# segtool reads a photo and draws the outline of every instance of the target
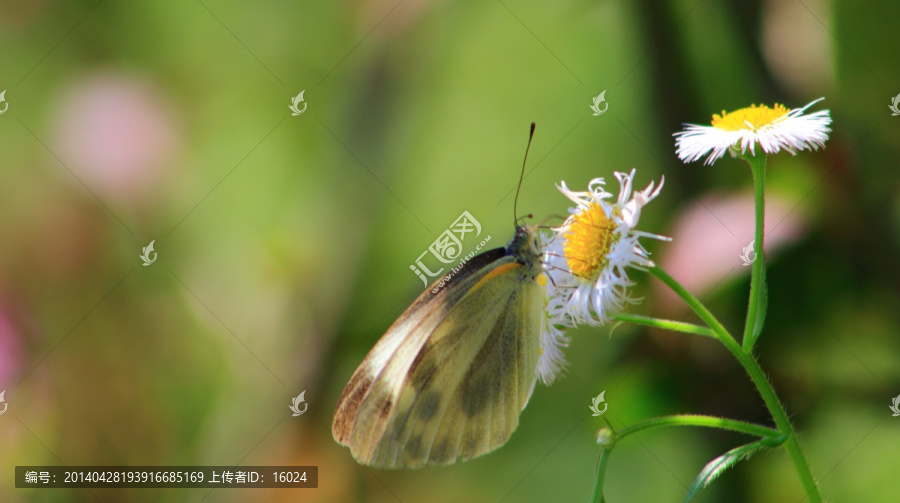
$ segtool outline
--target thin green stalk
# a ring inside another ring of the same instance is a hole
[[[699,335],[716,339],[717,337],[714,331],[710,328],[688,323],[649,317],[636,315],[618,314],[612,318],[617,321],[630,323],[684,333]]]
[[[793,428],[782,404],[758,363],[752,355],[746,353],[719,321],[710,313],[702,303],[674,279],[658,267],[653,267],[649,271],[680,296],[708,326],[715,331],[717,337],[736,358],[746,371],[757,388],[776,424],[778,430],[787,435],[785,446],[799,476],[811,503],[822,503],[822,498],[805,456],[800,446]]]
[[[744,157],[751,167],[754,182],[755,204],[755,226],[754,249],[756,257],[752,264],[751,281],[748,308],[742,340],[742,347],[745,352],[751,353],[754,345],[761,331],[766,308],[764,304],[766,300],[764,240],[765,232],[765,195],[766,155],[760,152],[760,155],[753,155]]]
[[[715,334],[715,338],[724,343],[726,347],[737,346],[737,343],[728,331],[702,303],[673,278],[667,274],[664,270],[657,266],[649,268],[649,272],[665,284],[675,293],[687,303],[690,308],[700,317]]]
[[[687,414],[680,414],[646,419],[627,426],[616,432],[616,437],[620,439],[647,429],[672,426],[685,426],[715,428],[738,432],[769,439],[775,439],[783,434],[778,430],[747,422],[711,416]]]
[[[603,481],[608,461],[612,451],[612,449],[603,447],[601,450],[599,459],[597,465],[597,474],[595,480],[595,485],[591,500],[592,503],[603,503]]]

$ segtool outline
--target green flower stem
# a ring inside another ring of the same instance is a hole
[[[597,465],[597,474],[595,480],[595,485],[591,500],[592,503],[603,503],[603,493],[602,489],[604,476],[606,471],[606,466],[613,449],[604,447],[601,450],[599,459]]]
[[[765,187],[766,164],[767,156],[761,152],[759,156],[749,155],[744,157],[750,165],[754,181],[755,203],[755,227],[754,250],[756,256],[752,265],[750,293],[747,313],[742,341],[744,352],[751,353],[761,327],[756,326],[759,310],[766,308],[760,306],[764,292],[765,257],[764,253],[765,219],[765,199],[764,195]]]
[[[711,313],[707,310],[705,306],[673,278],[664,271],[658,267],[653,267],[649,271],[682,298],[703,321],[715,332],[717,337],[735,357],[744,368],[757,388],[776,424],[779,431],[787,435],[785,446],[811,503],[822,503],[822,497],[786,412],[775,392],[758,363],[752,355],[745,352],[732,336]]]
[[[613,317],[614,321],[625,322],[657,328],[686,333],[704,336],[717,339],[715,332],[710,328],[688,323],[636,315],[619,314]]]
[[[732,346],[740,347],[728,331],[702,303],[673,278],[662,269],[656,266],[649,269],[649,272],[655,276],[686,302],[691,309],[701,318],[714,333],[714,337],[722,342],[731,350]]]
[[[680,414],[647,419],[627,426],[616,432],[616,437],[620,439],[647,429],[672,426],[688,426],[714,428],[739,432],[768,439],[775,439],[782,435],[781,431],[747,422],[711,416],[687,414]]]

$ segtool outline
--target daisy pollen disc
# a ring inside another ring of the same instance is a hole
[[[752,130],[756,130],[773,123],[789,114],[790,110],[780,104],[776,104],[773,108],[763,105],[758,106],[754,105],[728,113],[723,110],[721,115],[717,114],[713,114],[712,126],[727,131],[736,131],[748,128]]]
[[[615,232],[617,227],[614,221],[609,218],[600,204],[591,202],[582,211],[574,215],[566,231],[564,249],[570,271],[575,275],[585,278],[595,278],[599,272],[608,262],[608,256],[612,246],[619,237]]]

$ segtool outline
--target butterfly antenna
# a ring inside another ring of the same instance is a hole
[[[518,220],[517,205],[517,201],[524,177],[527,158],[530,147],[534,133],[536,124],[532,121],[530,128],[528,143],[526,147],[525,157],[523,163],[514,203],[514,225]]]

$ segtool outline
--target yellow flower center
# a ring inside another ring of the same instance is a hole
[[[572,273],[583,278],[595,278],[599,271],[607,264],[609,251],[618,237],[614,232],[617,225],[607,217],[601,205],[597,203],[591,203],[588,207],[575,214],[567,232],[565,238],[564,250],[568,265]]]
[[[790,110],[779,104],[775,104],[774,109],[764,105],[751,105],[751,107],[741,109],[728,113],[723,110],[721,115],[713,114],[712,125],[716,128],[727,131],[734,131],[748,128],[754,131],[762,127],[773,123],[790,113]]]

